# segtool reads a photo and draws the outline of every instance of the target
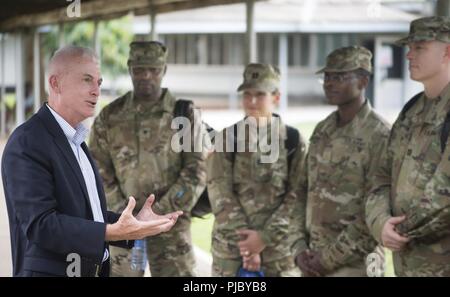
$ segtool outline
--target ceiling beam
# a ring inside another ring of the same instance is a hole
[[[26,14],[13,17],[0,22],[0,32],[12,31],[18,29],[33,27],[64,22],[75,22],[94,19],[108,19],[120,17],[132,11],[137,15],[148,14],[151,6],[158,13],[163,13],[217,5],[230,4],[245,2],[245,0],[127,0],[96,0],[85,2],[81,1],[81,16],[70,18],[67,14],[67,6],[62,8],[53,9],[45,12]]]

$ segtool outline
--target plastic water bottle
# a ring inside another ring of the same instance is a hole
[[[139,240],[135,240],[134,245],[131,252],[131,269],[137,271],[145,271],[145,270],[147,263],[147,244],[145,239],[141,239]]]

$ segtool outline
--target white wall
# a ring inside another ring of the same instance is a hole
[[[4,40],[5,44],[4,46],[5,52],[4,56],[5,66],[6,67],[4,71],[5,75],[5,82],[6,86],[14,86],[15,84],[15,74],[16,76],[15,69],[15,37],[11,35],[6,35],[3,40]],[[1,70],[3,66],[2,62],[0,57],[0,84],[1,82]],[[1,52],[1,38],[0,40],[0,54]]]

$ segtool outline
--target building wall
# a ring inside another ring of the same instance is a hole
[[[5,83],[7,87],[13,87],[15,83],[16,72],[15,71],[15,55],[16,51],[15,46],[15,37],[12,35],[5,35],[5,38],[3,39],[5,52],[4,54],[5,68]],[[0,84],[1,82],[1,70],[3,66],[2,64],[1,55],[0,57]],[[2,42],[0,38],[0,54],[1,54],[1,50]]]

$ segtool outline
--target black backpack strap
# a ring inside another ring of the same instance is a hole
[[[186,117],[190,118],[190,116],[192,112],[193,106],[193,102],[190,100],[182,99],[178,99],[175,104],[173,115],[175,117]]]
[[[237,142],[237,132],[238,134],[237,128],[238,130],[237,124],[234,124],[233,127],[233,151],[231,153],[231,159],[232,165],[234,165],[235,157],[237,150],[238,143]],[[228,142],[228,139],[227,140]]]
[[[441,153],[443,153],[445,149],[447,141],[450,131],[450,111],[449,111],[446,116],[443,127],[441,131],[440,139],[441,149]]]
[[[443,153],[445,149],[447,141],[450,131],[450,111],[449,111],[446,116],[443,126],[441,131],[440,140],[441,153]],[[405,105],[400,113],[400,116],[402,120],[404,119],[405,115],[406,112],[414,105],[423,94],[423,92],[420,92],[411,98]]]
[[[400,116],[401,120],[404,120],[405,115],[408,110],[416,103],[423,94],[425,92],[421,92],[415,95],[405,104],[400,113]]]
[[[285,147],[287,151],[287,155],[288,171],[289,173],[290,168],[290,164],[291,164],[300,139],[300,135],[297,129],[293,127],[286,125],[286,132]],[[231,155],[232,157],[232,164],[234,164],[235,159],[235,155],[237,151],[237,124],[233,125],[233,142],[234,140],[233,147],[233,151]]]
[[[291,164],[300,139],[300,135],[298,130],[296,128],[286,125],[286,132],[285,147],[287,151],[287,153],[288,173],[290,170],[290,166]]]

